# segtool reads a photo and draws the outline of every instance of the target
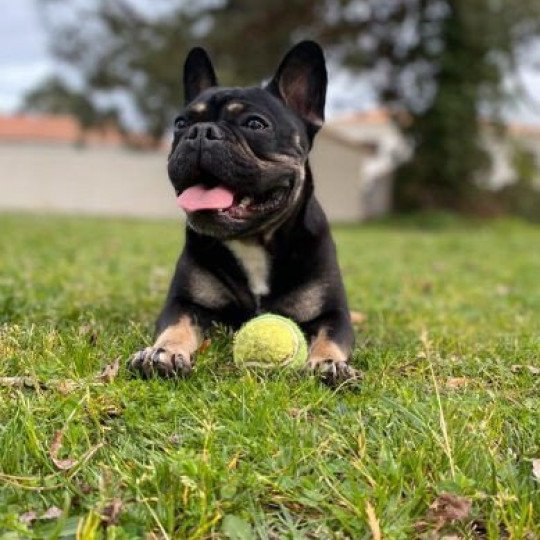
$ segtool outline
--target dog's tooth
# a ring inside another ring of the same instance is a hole
[[[247,197],[242,198],[242,199],[238,205],[244,207],[249,205],[250,204],[252,200],[251,198],[246,196]]]

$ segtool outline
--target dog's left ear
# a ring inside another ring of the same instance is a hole
[[[301,117],[307,124],[310,132],[314,134],[322,125],[324,121],[324,111],[327,83],[327,74],[324,56],[321,48],[315,41],[302,41],[291,49],[285,56],[273,78],[265,88],[281,100]]]
[[[183,73],[184,93],[184,99],[186,105],[199,95],[205,89],[218,85],[217,78],[211,61],[206,51],[201,47],[195,47],[190,50],[185,61]]]

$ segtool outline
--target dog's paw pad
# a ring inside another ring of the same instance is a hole
[[[148,347],[139,351],[129,359],[127,366],[129,370],[145,378],[156,376],[167,378],[171,378],[187,376],[192,370],[190,359],[183,354],[175,353],[164,348],[156,347]]]

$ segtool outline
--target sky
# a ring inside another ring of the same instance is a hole
[[[10,113],[15,111],[20,105],[25,92],[54,71],[55,66],[47,51],[47,41],[35,5],[35,0],[0,0],[3,15],[0,19],[0,113]],[[332,118],[354,108],[367,109],[375,106],[375,100],[367,80],[356,76],[353,81],[346,74],[330,70],[327,106],[327,117]],[[540,69],[535,71],[532,67],[523,66],[518,72],[518,80],[526,98],[508,109],[506,115],[510,121],[523,123],[540,124]],[[350,96],[355,96],[354,104],[350,101]]]

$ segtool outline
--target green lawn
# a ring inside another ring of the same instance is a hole
[[[360,389],[346,386],[333,390],[295,373],[260,376],[238,370],[231,361],[230,340],[221,330],[198,360],[192,378],[178,382],[129,379],[122,361],[151,339],[153,321],[162,302],[181,242],[180,223],[170,222],[3,215],[0,219],[0,377],[28,376],[25,387],[7,386],[12,379],[0,379],[0,538],[69,538],[118,538],[377,538],[379,527],[384,539],[437,538],[450,534],[462,538],[540,539],[540,480],[533,475],[533,459],[540,458],[540,362],[540,229],[516,221],[472,222],[441,216],[334,229],[351,306],[368,316],[359,332],[354,364],[366,373]],[[428,507],[444,492],[473,502],[463,519],[450,523]],[[97,377],[105,365],[120,357],[123,369],[111,383],[102,383]],[[64,432],[56,457],[51,445],[57,431]],[[52,458],[73,460],[59,469]]]

